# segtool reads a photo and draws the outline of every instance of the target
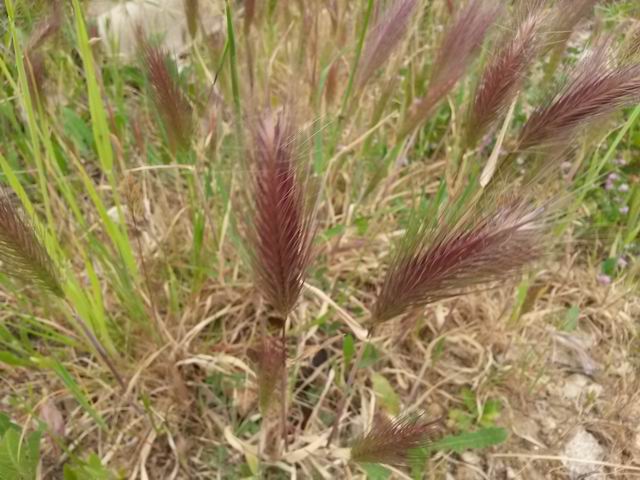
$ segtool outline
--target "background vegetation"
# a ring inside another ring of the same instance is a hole
[[[322,1],[167,2],[168,22],[182,31],[178,42],[153,29],[161,15],[130,23],[119,43],[105,34],[107,23],[122,33],[106,2],[5,0],[0,21],[0,162],[3,193],[0,205],[0,479],[235,478],[574,478],[590,474],[629,479],[640,472],[638,293],[640,210],[640,8],[635,1],[570,0],[502,2],[330,0]],[[298,191],[292,203],[260,203],[261,187],[269,184],[260,159],[275,151],[289,159],[286,195]],[[279,263],[263,240],[279,210],[288,212],[295,245],[293,260]],[[402,262],[426,252],[455,274],[431,278]],[[464,238],[470,231],[494,250],[476,256],[477,245],[449,256],[433,247]],[[284,264],[290,288],[284,293],[274,272]],[[288,420],[269,410],[273,391]],[[338,416],[341,426],[330,446],[326,442]],[[287,127],[279,138],[271,127],[280,120]],[[264,339],[283,334],[285,347]],[[395,451],[381,441],[390,438],[403,447]]]

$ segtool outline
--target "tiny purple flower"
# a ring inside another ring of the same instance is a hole
[[[614,184],[610,181],[608,179],[605,185],[605,190],[609,191],[614,189]]]
[[[623,215],[624,215],[628,214],[629,210],[629,208],[626,204],[625,206],[620,207],[619,212]]]
[[[596,278],[599,284],[600,283],[602,285],[610,285],[612,281],[611,277],[605,274],[601,273],[599,274],[598,274]]]
[[[613,172],[608,175],[608,181],[612,181],[611,182],[619,179],[620,178],[618,174],[614,172]]]
[[[624,256],[620,256],[617,261],[617,264],[619,268],[623,269],[627,267],[628,266],[628,262],[625,258]]]

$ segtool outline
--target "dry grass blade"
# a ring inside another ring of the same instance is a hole
[[[475,206],[456,219],[444,213],[432,224],[422,225],[414,232],[407,233],[392,261],[372,310],[372,319],[374,324],[383,322],[422,306],[444,299],[454,297],[478,288],[487,288],[519,272],[524,266],[540,257],[545,247],[544,238],[549,218],[545,208],[535,206],[528,199],[503,195],[496,202],[487,201],[482,204],[479,199],[474,199]],[[449,207],[455,210],[469,208],[466,204]]]
[[[368,35],[360,62],[357,84],[361,87],[367,83],[375,72],[378,69],[387,61],[394,49],[402,39],[406,33],[408,29],[412,16],[418,0],[396,0],[386,11],[382,13],[379,20]]]
[[[611,52],[604,47],[582,62],[577,68],[577,73],[573,75],[573,79],[557,94],[549,104],[536,110],[525,124],[519,137],[518,146],[522,150],[562,144],[575,133],[577,129],[608,115],[620,108],[637,102],[640,97],[640,64],[612,67],[608,65]]]
[[[280,339],[270,336],[265,336],[253,347],[248,350],[248,356],[254,364],[258,382],[259,394],[259,401],[261,412],[265,417],[273,403],[274,395],[278,388],[284,366],[286,352]]]
[[[484,39],[487,31],[498,15],[500,6],[492,1],[470,0],[458,14],[445,34],[438,51],[438,55],[432,68],[432,75],[428,86],[426,95],[414,102],[400,131],[401,136],[406,135],[423,121],[430,116],[436,106],[453,88],[472,62],[474,56]]]
[[[298,299],[310,259],[314,228],[314,214],[306,195],[307,184],[296,160],[295,138],[293,125],[286,113],[275,114],[267,113],[257,122],[254,131],[251,158],[252,163],[254,207],[250,237],[252,261],[257,284],[268,301],[282,317],[286,318]]]
[[[52,259],[39,239],[33,227],[21,214],[7,195],[2,193],[0,197],[0,260],[3,273],[20,280],[27,284],[33,284],[50,292],[62,298],[63,292],[56,267]]]
[[[144,37],[143,32],[138,31],[138,43],[141,50],[152,91],[153,100],[159,113],[167,134],[170,146],[173,152],[179,149],[185,149],[189,146],[193,129],[193,125],[190,105],[181,88],[175,80],[169,67],[169,57],[159,48],[152,45]]]
[[[351,447],[351,458],[354,462],[363,463],[382,463],[390,465],[408,465],[416,450],[429,444],[435,432],[436,422],[423,422],[421,416],[401,416],[391,420],[379,412],[374,418],[373,425],[369,432],[355,441]]]
[[[540,22],[540,16],[534,13],[521,22],[514,35],[510,34],[503,42],[503,46],[492,58],[482,74],[475,92],[474,99],[467,120],[466,136],[465,145],[471,148],[499,118],[507,108],[517,93],[527,69],[534,57],[536,50],[536,36]]]

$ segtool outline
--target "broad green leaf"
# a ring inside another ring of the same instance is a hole
[[[114,480],[118,477],[108,470],[102,463],[99,457],[93,452],[86,461],[77,460],[77,463],[69,464],[65,464],[63,475],[64,480]]]
[[[32,432],[26,435],[18,429],[9,427],[5,432],[0,442],[0,480],[34,480],[36,477],[36,473],[39,460],[39,454],[41,431]]]

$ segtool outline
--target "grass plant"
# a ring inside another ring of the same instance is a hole
[[[575,478],[579,475],[625,476],[640,472],[636,424],[640,250],[640,69],[638,7],[634,1],[538,0],[516,2],[425,0],[235,1],[174,1],[126,8],[144,8],[149,21],[130,25],[137,55],[119,55],[117,42],[100,34],[106,2],[4,0],[0,10],[0,302],[0,479],[237,478],[402,478],[502,478],[517,472],[523,478]],[[599,446],[598,455],[574,458],[570,440],[586,436]],[[166,38],[174,26],[183,40],[179,49]],[[153,30],[163,15],[171,19],[166,32]]]

